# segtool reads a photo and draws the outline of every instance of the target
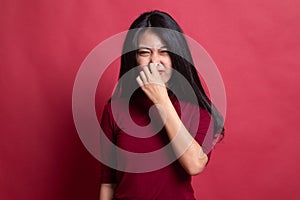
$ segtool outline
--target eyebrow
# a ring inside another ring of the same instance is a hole
[[[141,46],[137,48],[139,49],[137,50],[143,49],[152,50],[152,48],[145,46]],[[165,45],[164,45],[159,48],[160,49],[167,49],[169,48]]]

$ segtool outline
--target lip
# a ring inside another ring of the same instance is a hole
[[[164,73],[164,70],[159,70],[157,71],[161,74]]]

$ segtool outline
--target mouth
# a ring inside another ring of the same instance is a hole
[[[159,74],[165,73],[164,72],[164,70],[158,70]]]

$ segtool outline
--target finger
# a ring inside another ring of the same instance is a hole
[[[142,72],[144,68],[148,66],[146,65],[139,65],[138,67],[139,73],[141,70]]]
[[[160,64],[153,64],[155,63],[151,64],[150,63],[149,67],[153,75],[155,76],[159,75],[159,73],[157,69],[157,66]]]
[[[136,80],[140,87],[144,86],[143,85],[143,81],[142,81],[140,76],[139,75],[136,79]]]
[[[143,84],[149,83],[148,82],[148,81],[144,71],[141,71],[140,73],[140,77],[143,82]]]
[[[151,76],[151,73],[148,66],[145,66],[144,65],[143,70],[147,78],[147,80],[150,80]]]

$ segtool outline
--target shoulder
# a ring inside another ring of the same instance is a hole
[[[123,99],[117,98],[119,99],[113,99],[107,102],[104,106],[103,110],[103,114],[109,114],[111,115],[113,111],[118,110],[119,110],[124,107],[126,106],[126,101]]]
[[[104,118],[112,124],[115,124],[117,120],[118,121],[119,121],[125,117],[123,116],[128,116],[129,110],[128,112],[129,107],[129,103],[125,99],[118,98],[114,99],[113,99],[107,102],[104,106],[102,114],[102,122]]]

